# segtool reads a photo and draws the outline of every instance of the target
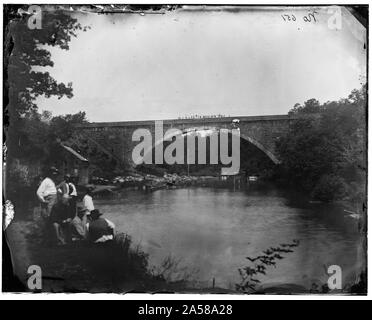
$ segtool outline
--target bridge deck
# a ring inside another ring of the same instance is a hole
[[[292,118],[288,115],[269,115],[265,116],[238,116],[218,118],[206,118],[184,119],[176,119],[156,120],[159,121],[163,121],[164,124],[171,124],[175,125],[180,124],[180,125],[189,123],[195,125],[195,124],[218,123],[231,123],[234,119],[238,119],[242,122],[272,121],[289,120]],[[113,127],[142,126],[140,125],[146,126],[153,125],[155,120],[147,120],[143,121],[141,120],[139,121],[131,121],[109,122],[95,122],[84,124],[75,125],[77,126],[75,127],[84,128],[109,127]]]

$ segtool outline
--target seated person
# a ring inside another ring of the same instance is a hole
[[[66,240],[69,240],[70,235],[69,234],[69,224],[72,220],[74,218],[71,214],[71,210],[69,210],[69,207],[65,205],[61,200],[55,205],[53,206],[50,217],[50,221],[53,227],[54,235],[55,235],[55,239],[58,245],[62,245],[66,244]]]
[[[87,231],[87,223],[86,212],[85,208],[79,207],[78,206],[78,211],[76,216],[72,219],[70,226],[71,230],[71,237],[72,241],[86,240],[88,234]]]
[[[95,209],[90,212],[91,221],[88,225],[89,239],[91,242],[96,243],[101,243],[105,242],[109,240],[113,240],[115,225],[109,220],[101,217],[102,213],[100,213],[98,209]]]

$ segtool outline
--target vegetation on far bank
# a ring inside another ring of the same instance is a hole
[[[367,152],[366,127],[366,111],[367,99],[366,84],[359,90],[353,90],[348,98],[321,104],[316,99],[310,99],[302,105],[296,104],[289,113],[299,118],[292,121],[288,133],[277,141],[277,150],[280,156],[279,177],[288,184],[297,188],[308,194],[314,199],[324,201],[329,201],[342,199],[360,203],[365,200],[367,167],[366,156]]]

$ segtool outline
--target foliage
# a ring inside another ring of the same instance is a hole
[[[58,163],[59,160],[64,158],[65,151],[61,148],[60,143],[66,143],[74,134],[74,124],[81,124],[87,122],[86,116],[85,112],[80,112],[73,114],[69,114],[52,117],[48,124],[49,134],[48,132],[47,156],[46,162],[53,164]]]
[[[86,122],[86,116],[84,112],[74,114],[52,117],[51,113],[46,111],[39,113],[37,110],[36,99],[40,96],[48,97],[55,96],[59,99],[63,97],[71,98],[73,96],[72,83],[65,84],[57,82],[46,69],[54,66],[49,48],[57,47],[63,50],[69,50],[69,44],[72,38],[77,36],[79,32],[86,31],[89,27],[83,27],[69,11],[62,10],[57,6],[42,6],[42,29],[29,29],[28,22],[27,6],[6,6],[8,21],[6,28],[5,46],[7,51],[5,62],[5,76],[8,93],[7,109],[9,122],[7,129],[7,158],[8,164],[15,159],[24,159],[28,161],[41,161],[46,166],[55,163],[63,157],[60,142],[70,143],[73,136],[73,126],[78,123]],[[100,168],[102,163],[107,163],[107,157],[103,157],[105,161],[100,161],[96,167]],[[102,154],[93,151],[93,153],[102,158]],[[75,143],[74,147],[80,149],[79,143]]]
[[[298,113],[307,114],[312,114],[321,112],[322,110],[323,109],[318,100],[314,99],[310,99],[306,101],[302,107],[299,103],[296,103],[293,108],[289,111],[289,115],[300,114]]]
[[[91,176],[96,176],[102,178],[111,179],[114,177],[123,173],[123,168],[119,166],[120,160],[118,156],[114,155],[114,152],[110,146],[116,142],[117,144],[117,138],[114,140],[110,139],[109,134],[102,133],[101,137],[104,142],[97,143],[96,140],[93,144],[92,139],[83,134],[80,134],[78,130],[75,129],[68,139],[64,140],[65,143],[89,159],[89,168]]]
[[[50,122],[51,133],[52,135],[52,139],[59,139],[65,141],[73,135],[75,130],[74,125],[79,124],[87,123],[86,112],[80,112],[73,114],[69,114],[57,116],[52,118]]]
[[[58,167],[62,160],[66,158],[66,151],[61,147],[61,143],[71,147],[85,157],[89,158],[91,174],[101,177],[112,177],[118,174],[115,170],[116,166],[116,161],[112,159],[83,137],[78,135],[75,126],[77,124],[87,123],[85,112],[78,112],[74,114],[70,114],[54,116],[49,111],[44,111],[40,113],[35,110],[31,110],[23,119],[24,124],[22,133],[19,137],[22,148],[22,154],[17,152],[16,156],[28,164],[33,163],[42,163],[44,168],[54,165]]]
[[[250,265],[238,269],[241,278],[241,282],[236,285],[236,290],[244,292],[255,292],[257,285],[261,283],[261,280],[257,279],[259,275],[267,275],[267,268],[271,266],[276,266],[277,260],[281,260],[284,258],[282,254],[289,253],[293,252],[293,248],[297,247],[300,243],[299,240],[294,239],[291,243],[280,244],[278,247],[270,247],[269,249],[262,251],[261,255],[254,257],[246,257],[246,259],[250,261]]]
[[[24,126],[20,137],[22,146],[22,150],[28,160],[37,159],[42,161],[46,166],[54,164],[63,157],[62,153],[63,151],[59,144],[64,142],[73,136],[73,128],[74,124],[87,122],[85,112],[79,112],[75,114],[67,114],[53,117],[50,112],[38,113],[35,109],[26,115],[23,119]],[[18,156],[22,159],[22,154]]]
[[[276,147],[280,156],[282,176],[288,183],[308,192],[318,199],[325,200],[332,200],[346,195],[350,196],[350,188],[344,192],[342,191],[344,182],[348,185],[356,183],[364,187],[366,174],[366,85],[359,90],[353,90],[347,99],[329,102],[320,105],[318,101],[314,99],[309,100],[302,106],[297,103],[289,113],[293,117],[288,134],[278,139]],[[325,188],[330,188],[326,192]]]
[[[176,258],[171,255],[167,255],[162,261],[159,266],[155,266],[150,269],[150,274],[156,279],[162,280],[167,283],[176,283],[181,284],[185,286],[188,282],[189,283],[196,281],[195,276],[198,272],[198,268],[190,268],[187,264],[183,264],[182,258]]]
[[[41,171],[50,166],[56,166],[65,158],[66,152],[61,146],[59,142],[63,142],[59,137],[67,139],[74,134],[72,128],[75,123],[81,123],[86,121],[84,112],[53,117],[50,112],[45,112],[39,113],[35,110],[32,110],[22,119],[23,125],[22,131],[19,136],[19,142],[22,152],[13,153],[11,161],[7,158],[6,189],[6,197],[12,201],[18,207],[27,203],[35,198],[35,191],[39,183],[37,175]],[[39,171],[29,169],[38,167]],[[22,197],[18,196],[22,193]]]
[[[6,26],[5,41],[6,52],[4,74],[7,91],[7,95],[3,103],[7,106],[7,114],[9,122],[7,138],[8,156],[20,158],[34,154],[31,150],[35,151],[35,156],[39,155],[43,148],[39,146],[35,149],[33,144],[34,140],[44,141],[46,128],[43,121],[35,121],[40,115],[36,113],[37,109],[36,100],[39,96],[51,97],[56,96],[60,99],[65,96],[71,99],[72,95],[72,83],[65,84],[57,82],[44,67],[53,67],[54,63],[51,59],[51,54],[47,47],[57,47],[68,51],[71,38],[77,36],[78,31],[85,31],[88,27],[82,27],[70,13],[54,7],[42,6],[42,29],[29,29],[28,24],[29,15],[25,14],[28,6],[6,6],[8,21]],[[30,130],[34,136],[29,137]]]
[[[129,274],[135,277],[145,277],[150,275],[150,272],[148,270],[148,262],[149,256],[145,253],[142,250],[139,246],[133,247],[133,243],[132,239],[129,235],[122,233],[117,233],[114,240],[113,245],[113,250],[114,254],[113,257],[114,261],[110,261],[115,267],[119,276],[122,274],[125,269],[126,273],[123,275],[125,276]]]
[[[324,201],[329,201],[341,198],[345,195],[346,191],[346,186],[344,181],[340,176],[329,174],[331,175],[323,175],[315,186],[312,192],[312,197],[319,200]]]
[[[8,77],[10,93],[10,107],[15,108],[17,113],[21,115],[33,109],[37,109],[35,99],[42,94],[46,97],[57,96],[60,100],[63,96],[72,97],[72,83],[65,84],[59,83],[50,76],[49,72],[36,71],[34,67],[53,67],[54,63],[51,59],[51,54],[47,49],[48,46],[54,46],[67,51],[72,37],[76,37],[79,30],[85,30],[78,21],[65,11],[59,10],[52,8],[42,7],[42,29],[30,29],[28,26],[29,15],[24,14],[18,19],[14,19],[10,21],[7,29],[8,33],[8,39],[13,45],[9,59],[8,73]]]

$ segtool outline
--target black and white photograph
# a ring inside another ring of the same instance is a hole
[[[3,4],[3,160],[2,170],[3,228],[2,291],[7,293],[92,294],[201,294],[250,295],[367,296],[368,50],[368,5],[289,5],[193,4]],[[232,313],[227,305],[216,312]],[[138,313],[151,314],[151,309],[142,309]]]

